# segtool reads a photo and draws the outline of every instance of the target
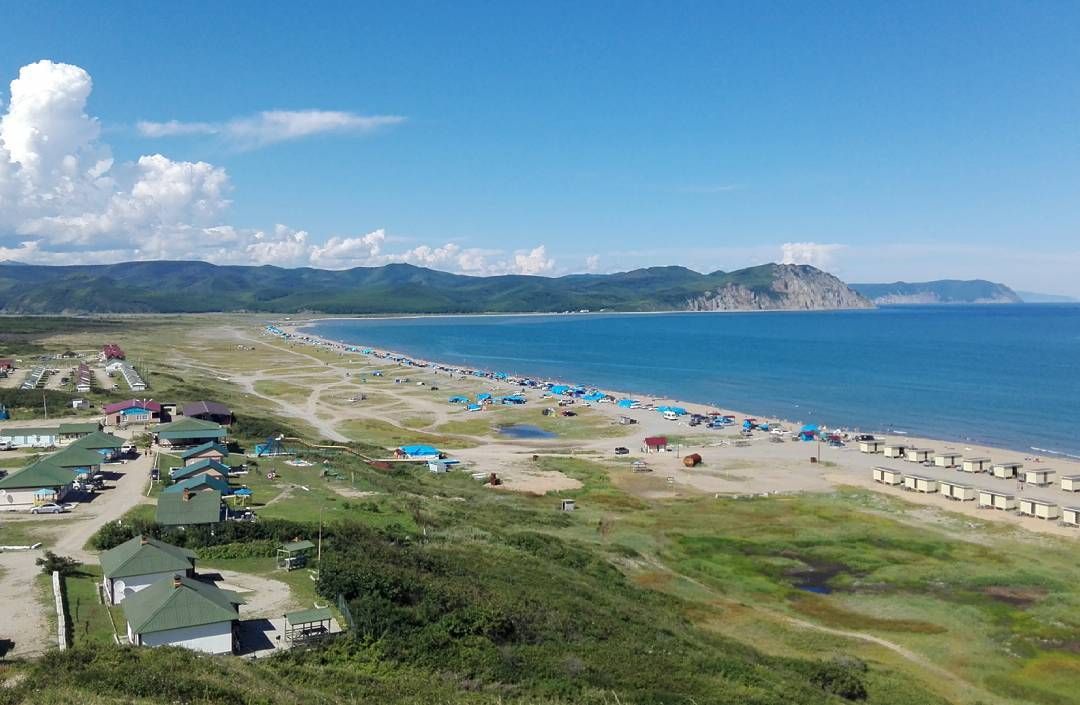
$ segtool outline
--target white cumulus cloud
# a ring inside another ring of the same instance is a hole
[[[343,111],[309,110],[291,111],[276,110],[261,112],[251,116],[238,118],[219,123],[207,122],[186,122],[171,120],[163,122],[141,121],[135,126],[140,134],[145,137],[155,138],[176,136],[209,135],[218,136],[240,149],[251,149],[325,133],[368,133],[381,128],[401,123],[405,117],[392,115],[361,115]]]
[[[786,264],[807,264],[827,271],[836,267],[839,255],[847,248],[844,244],[827,244],[811,242],[789,242],[781,245],[781,261]]]
[[[0,118],[0,259],[47,264],[95,263],[153,259],[197,259],[219,263],[313,266],[335,269],[400,262],[473,274],[550,273],[556,264],[543,245],[515,252],[462,247],[452,242],[435,246],[423,244],[401,252],[387,251],[388,236],[383,228],[359,235],[336,235],[320,243],[308,231],[280,224],[268,229],[238,227],[228,222],[232,185],[225,168],[201,161],[177,161],[156,152],[129,162],[115,162],[108,145],[101,141],[101,124],[86,111],[93,85],[90,75],[81,67],[44,60],[23,67],[11,84],[10,99]],[[326,132],[367,131],[402,120],[392,116],[365,116],[329,111],[275,111],[222,123],[143,123],[139,130],[150,136],[189,134],[221,135],[236,144],[254,146]]]

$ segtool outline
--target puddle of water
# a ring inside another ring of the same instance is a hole
[[[514,424],[498,427],[498,434],[512,438],[527,439],[537,439],[556,438],[557,434],[545,430],[537,426],[528,424]]]

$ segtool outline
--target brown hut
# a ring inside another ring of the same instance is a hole
[[[688,468],[692,468],[702,463],[702,458],[698,453],[694,453],[684,457],[683,460],[684,466]]]

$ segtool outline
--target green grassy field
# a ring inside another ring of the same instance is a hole
[[[110,607],[100,601],[98,590],[102,577],[101,568],[95,565],[84,565],[73,575],[64,578],[65,607],[70,625],[70,634],[73,646],[100,646],[114,643],[113,623],[110,619]],[[119,628],[123,624],[122,612],[117,607],[113,613]]]

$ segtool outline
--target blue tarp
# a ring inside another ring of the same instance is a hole
[[[233,492],[234,495],[241,496],[251,496],[253,493],[251,489],[245,488],[239,488]]]
[[[670,411],[678,415],[684,415],[688,414],[687,410],[681,407],[667,406],[658,406],[655,410],[660,413],[664,413]]]
[[[478,411],[482,410],[482,406],[479,404],[471,404],[467,406],[467,411]]]
[[[429,445],[411,445],[400,447],[398,450],[405,455],[412,458],[417,457],[421,457],[438,456],[440,452],[437,448]]]
[[[631,408],[637,401],[630,399],[622,399],[617,401],[617,406],[621,408]]]
[[[590,402],[599,401],[605,398],[605,395],[599,392],[594,392],[584,396],[583,399]]]
[[[570,390],[570,387],[567,385],[554,385],[549,389],[553,394],[557,394],[559,395],[564,394]]]
[[[819,426],[815,424],[807,424],[802,427],[801,431],[804,432],[813,434],[819,432]]]
[[[459,404],[468,403],[469,400],[468,397],[462,396],[454,396],[449,398],[449,403],[454,404]]]
[[[492,399],[492,394],[488,393],[481,393],[477,395],[477,401],[481,401],[480,402]]]

